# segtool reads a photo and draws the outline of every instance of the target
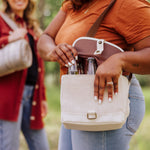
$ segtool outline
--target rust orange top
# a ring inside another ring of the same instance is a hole
[[[126,50],[130,48],[128,47],[135,43],[150,35],[150,3],[149,3],[144,0],[117,0],[113,7],[106,16],[103,21],[95,36],[95,37],[100,39],[104,39],[109,42],[111,42],[119,46],[123,49]],[[61,10],[65,12],[67,15],[64,23],[58,32],[55,39],[56,44],[63,43],[73,44],[74,40],[80,37],[85,36],[88,31],[93,23],[94,23],[99,16],[110,3],[111,0],[94,0],[92,4],[87,8],[85,8],[79,11],[74,11],[70,9],[71,5],[70,1],[66,2],[61,8]],[[65,67],[61,67],[61,74],[62,74],[66,73],[66,69]]]

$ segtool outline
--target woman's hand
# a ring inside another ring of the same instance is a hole
[[[57,61],[60,65],[68,67],[69,66],[70,66],[75,63],[75,58],[77,61],[77,53],[76,49],[72,47],[72,46],[65,43],[64,44],[60,44],[58,45],[52,50],[48,53],[47,57],[49,57],[49,60],[52,61]]]
[[[45,117],[47,115],[48,111],[48,106],[46,101],[42,101],[41,104],[42,104],[41,109],[42,115],[41,113],[42,117]]]
[[[74,59],[77,59],[77,53],[76,49],[71,46],[71,45],[63,43],[57,45],[55,42],[56,34],[57,36],[58,32],[62,26],[66,18],[67,13],[61,10],[60,10],[48,27],[46,29],[39,39],[38,41],[37,48],[41,57],[46,61],[56,61],[61,64],[60,65],[68,67],[69,66],[75,63]]]
[[[17,40],[25,38],[26,33],[27,35],[27,30],[23,28],[20,28],[16,29],[16,30],[12,32],[8,38],[8,42],[12,42]]]
[[[94,84],[94,93],[95,99],[98,99],[100,104],[102,102],[104,93],[105,87],[107,87],[109,100],[111,101],[112,100],[113,92],[116,93],[118,92],[118,79],[122,71],[123,70],[127,72],[130,72],[138,74],[150,74],[150,58],[149,60],[150,52],[150,36],[146,38],[145,38],[138,42],[133,45],[135,51],[133,52],[134,51],[120,53],[113,55],[110,57],[97,68]]]
[[[104,92],[106,87],[107,87],[108,93],[108,97],[110,102],[112,101],[113,93],[113,91],[116,95],[118,92],[118,80],[120,75],[122,71],[123,62],[119,56],[120,56],[120,54],[116,54],[110,57],[98,67],[96,72],[94,84],[94,93],[95,99],[99,100],[99,103],[102,103],[103,99]]]

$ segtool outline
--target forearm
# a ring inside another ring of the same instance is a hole
[[[139,74],[150,74],[150,48],[145,48],[143,49],[138,51],[132,52],[127,52],[119,54],[122,61],[122,69],[128,72]]]
[[[94,96],[95,96],[101,101],[103,98],[105,87],[107,87],[108,92],[108,96],[110,99],[111,100],[113,93],[118,93],[118,80],[121,73],[123,71],[139,74],[150,74],[150,48],[144,48],[140,50],[132,52],[122,52],[115,54],[110,57],[100,65],[98,66],[95,77],[94,84]],[[114,82],[113,83],[112,85],[106,84],[110,82]]]
[[[44,60],[49,61],[57,61],[56,55],[54,54],[49,54],[57,47],[54,40],[59,30],[63,24],[66,18],[66,14],[65,12],[60,10],[58,13],[46,29],[40,38],[38,42],[38,48],[37,46],[40,55]]]
[[[54,41],[49,35],[45,34],[43,34],[40,38],[38,42],[38,43],[37,47],[40,55],[45,61],[51,61],[49,56],[48,55],[50,52],[51,51],[56,47],[56,45]]]

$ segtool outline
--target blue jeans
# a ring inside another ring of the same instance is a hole
[[[63,125],[62,124],[61,129],[59,141],[59,150],[128,150],[129,148],[129,143],[133,135],[137,130],[144,116],[145,112],[145,103],[143,94],[139,84],[135,76],[133,76],[130,87],[129,91],[130,107],[130,113],[128,117],[126,122],[121,129],[109,131],[93,132],[82,131],[76,130],[71,130],[65,129]]]
[[[23,97],[19,115],[18,120],[17,122],[13,122],[9,121],[0,120],[0,150],[18,150],[19,148],[19,137],[20,131],[21,129],[27,142],[28,146],[30,150],[49,150],[49,146],[45,130],[43,129],[38,130],[34,130],[30,129],[29,125],[30,123],[30,113],[32,101],[31,101],[34,88],[33,86],[28,86],[26,85],[24,89]]]

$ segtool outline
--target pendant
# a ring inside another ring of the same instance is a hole
[[[84,15],[85,14],[87,13],[89,9],[88,9],[84,11]]]

